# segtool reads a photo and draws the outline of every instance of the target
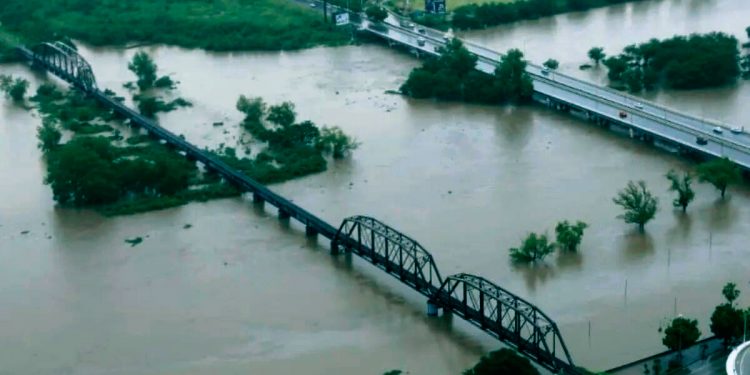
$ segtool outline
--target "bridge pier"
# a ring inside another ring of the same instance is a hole
[[[305,235],[308,237],[315,237],[318,235],[318,231],[316,229],[309,225],[307,225],[305,229]]]
[[[264,203],[264,201],[262,197],[257,192],[253,192],[253,202],[256,204],[263,205]]]
[[[439,315],[439,306],[432,300],[428,300],[427,305],[427,315],[433,317],[435,317]]]
[[[281,220],[288,220],[290,217],[291,216],[289,212],[288,212],[283,209],[279,208],[278,213],[278,218]]]
[[[332,255],[338,255],[340,251],[339,250],[338,242],[335,240],[331,240],[330,245],[330,250]]]

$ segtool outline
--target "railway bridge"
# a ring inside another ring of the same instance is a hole
[[[436,316],[440,310],[457,315],[552,372],[576,375],[583,373],[575,366],[556,323],[533,304],[482,277],[466,274],[442,276],[432,255],[414,239],[374,218],[363,216],[348,217],[336,227],[231,167],[212,154],[193,145],[181,137],[162,127],[100,90],[90,65],[75,49],[60,42],[55,42],[26,47],[17,47],[18,53],[31,63],[32,67],[44,69],[97,100],[99,104],[147,131],[149,135],[160,140],[189,159],[197,162],[214,171],[246,193],[252,194],[253,200],[274,206],[278,211],[279,218],[285,220],[293,219],[304,225],[308,236],[322,236],[329,240],[332,253],[350,252],[395,277],[404,285],[427,297],[428,314]]]

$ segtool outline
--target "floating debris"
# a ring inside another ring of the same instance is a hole
[[[141,237],[135,237],[137,238],[129,239],[125,239],[125,242],[128,243],[133,247],[143,242],[143,238]]]
[[[183,227],[183,229],[188,229],[192,227],[192,224],[185,224]]]
[[[29,230],[25,230],[20,233],[23,235],[25,235],[31,232]]]

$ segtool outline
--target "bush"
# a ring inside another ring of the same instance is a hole
[[[582,240],[585,228],[588,226],[586,223],[579,221],[574,224],[570,224],[567,220],[558,223],[555,228],[556,236],[556,241],[561,250],[568,251],[576,251]]]
[[[372,21],[381,22],[385,20],[388,16],[388,12],[383,8],[379,6],[369,6],[365,11],[366,16]]]
[[[29,86],[29,82],[27,80],[20,77],[15,78],[11,75],[0,75],[0,89],[4,92],[6,96],[16,102],[20,102],[24,101],[27,90]]]
[[[537,235],[536,233],[530,233],[524,240],[519,248],[510,248],[510,257],[514,263],[532,263],[543,260],[548,255],[554,251],[554,244],[550,243],[546,234]]]

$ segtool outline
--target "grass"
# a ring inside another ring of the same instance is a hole
[[[4,38],[12,40],[19,37],[34,42],[46,41],[65,36],[97,45],[125,45],[129,43],[160,43],[213,50],[279,50],[304,48],[320,45],[337,45],[347,43],[349,39],[348,34],[323,21],[321,14],[305,5],[286,0],[134,0],[120,1],[98,0],[73,0],[61,1],[39,0],[4,0],[0,10],[0,20],[5,30],[0,32],[0,44]]]

